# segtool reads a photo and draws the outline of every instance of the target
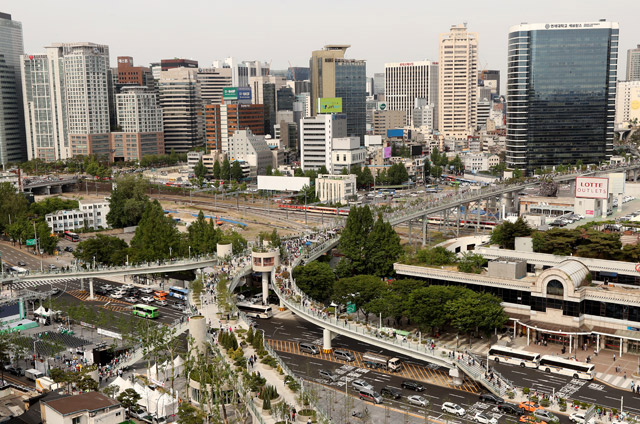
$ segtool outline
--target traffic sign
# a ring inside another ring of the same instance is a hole
[[[35,238],[33,239],[27,239],[26,242],[26,246],[34,246],[38,243],[37,242]]]
[[[356,307],[355,303],[349,302],[348,302],[346,306],[346,312],[349,313],[355,313],[356,311]]]

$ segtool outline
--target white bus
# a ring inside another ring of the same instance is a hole
[[[576,378],[591,380],[594,378],[594,365],[564,358],[557,356],[545,355],[541,357],[540,362],[539,369],[545,372],[550,372],[567,375]]]
[[[506,346],[492,345],[488,353],[488,357],[489,359],[499,363],[501,362],[505,363],[518,365],[522,367],[538,368],[540,360],[540,354],[536,353],[533,353],[522,350],[513,349]]]
[[[267,319],[273,316],[273,312],[271,306],[267,305],[265,306],[256,304],[252,304],[245,302],[240,302],[236,304],[236,305],[240,311],[244,312],[247,316],[251,317]]]

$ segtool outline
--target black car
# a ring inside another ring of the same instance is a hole
[[[380,390],[380,394],[383,396],[388,397],[395,399],[400,399],[401,397],[401,392],[393,387],[385,386]]]
[[[420,384],[416,382],[410,381],[403,381],[401,385],[403,389],[407,389],[420,392],[424,391],[424,387]]]
[[[500,404],[504,403],[504,399],[491,393],[482,393],[479,397],[480,401],[485,402],[489,402],[497,404]]]
[[[18,376],[24,376],[24,370],[20,367],[19,367],[10,366],[6,368],[6,372],[7,371],[13,375]]]
[[[22,261],[19,261],[17,262],[18,266],[26,266],[26,263]]]
[[[517,405],[509,403],[503,403],[498,405],[498,409],[503,413],[512,415],[521,416],[525,414],[524,410],[523,409],[518,407]]]
[[[98,295],[102,295],[104,296],[108,294],[108,292],[102,288],[101,287],[97,287],[99,288],[94,289],[94,293]]]

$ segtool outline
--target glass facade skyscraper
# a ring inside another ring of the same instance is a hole
[[[361,145],[364,145],[364,136],[366,132],[366,62],[363,60],[345,59],[335,59],[335,97],[342,98],[342,112],[347,115],[347,135],[360,137]]]
[[[556,24],[525,24],[512,27],[509,34],[507,89],[508,97],[506,155],[507,167],[532,171],[539,168],[563,164],[572,164],[579,160],[586,164],[605,160],[612,154],[618,53],[618,23],[600,22]]]

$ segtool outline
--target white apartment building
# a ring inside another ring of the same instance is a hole
[[[232,70],[229,68],[202,68],[198,70],[197,77],[203,104],[219,104],[222,102],[223,90],[226,87],[232,87]]]
[[[41,414],[47,424],[117,424],[126,421],[125,411],[119,402],[99,392],[94,391],[72,396],[63,397],[47,401],[41,401]]]
[[[265,76],[257,76],[249,78],[249,87],[251,88],[252,104],[265,104],[264,93],[264,84],[274,84],[276,93],[278,89],[286,86],[286,81],[284,77],[275,76],[271,75]]]
[[[428,103],[427,99],[416,98],[414,103],[413,114],[413,119],[412,123],[414,128],[422,128],[428,132],[432,132],[435,128],[434,126],[436,122],[435,117],[435,105]]]
[[[635,119],[640,125],[640,79],[636,81],[619,81],[617,86],[616,99],[616,105],[615,126],[620,127],[628,124]]]
[[[300,134],[300,154],[301,166],[303,170],[314,169],[319,169],[324,165],[328,170],[331,168],[333,140],[335,138],[347,136],[347,122],[346,115],[342,114],[321,114],[316,116],[301,119]]]
[[[232,82],[231,86],[240,87],[245,87],[249,85],[249,77],[264,76],[269,74],[270,65],[266,62],[254,61],[247,61],[237,62],[233,57],[229,57],[221,61],[213,61],[213,68],[227,68],[231,69],[232,77]]]
[[[360,146],[360,141],[359,137],[342,137],[333,139],[332,154],[331,152],[332,162],[331,167],[327,169],[333,174],[340,174],[345,167],[349,172],[352,165],[364,165],[366,160],[367,152],[366,148]]]
[[[107,215],[110,211],[109,202],[106,200],[101,202],[79,201],[79,209],[83,214],[88,227],[93,229],[108,228],[109,226],[107,222]]]
[[[478,52],[478,34],[467,32],[466,24],[452,26],[450,32],[440,35],[439,50],[439,66],[438,123],[438,131],[445,137],[463,139],[474,133],[477,123],[476,108],[477,84],[478,74],[477,70]]]
[[[260,135],[254,135],[249,129],[236,131],[229,139],[229,144],[228,155],[231,162],[238,160],[248,163],[251,169],[251,177],[257,177],[257,175],[265,175],[267,166],[273,164],[273,156],[271,150],[266,141],[264,136]]]
[[[188,68],[174,68],[166,71],[162,71],[159,83],[159,101],[163,116],[163,123],[165,151],[186,152],[199,145],[204,143],[204,120],[200,87],[198,83],[198,69]]]
[[[200,151],[193,151],[187,153],[187,168],[191,171],[193,171],[195,167],[200,160],[202,160],[204,153]]]
[[[116,100],[117,122],[123,132],[134,133],[142,133],[163,132],[162,117],[162,111],[157,105],[157,98],[155,93],[147,87],[141,86],[122,87],[121,93],[116,95]]]
[[[461,156],[465,169],[465,171],[469,172],[488,171],[494,166],[499,164],[500,160],[498,155],[490,155],[479,153],[468,153]]]
[[[315,193],[322,203],[345,203],[348,199],[348,198],[357,194],[356,175],[351,174],[347,175],[335,175],[319,174],[315,182]]]
[[[84,43],[56,43],[46,49],[46,54],[21,56],[21,62],[28,157],[49,160],[65,159],[76,155],[109,154],[109,135],[110,130],[108,76],[109,68],[109,46],[83,42]]]
[[[413,121],[413,114],[416,98],[425,99],[427,103],[434,105],[434,116],[437,117],[438,92],[438,63],[429,61],[419,61],[415,62],[385,63],[385,87],[384,92],[388,110],[400,110],[406,112],[405,122],[410,123]]]
[[[476,105],[477,127],[479,129],[486,129],[487,125],[487,121],[489,118],[493,103],[492,101],[486,98],[477,101]]]

